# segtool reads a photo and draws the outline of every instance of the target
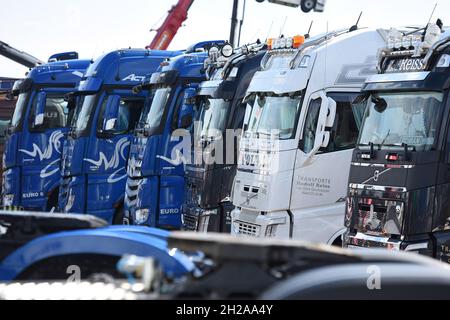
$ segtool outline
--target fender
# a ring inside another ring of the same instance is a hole
[[[32,241],[17,250],[0,263],[0,281],[11,281],[18,277],[21,273],[34,264],[43,260],[60,256],[83,254],[94,254],[115,256],[120,257],[125,254],[129,254],[146,257],[149,256],[153,257],[160,262],[167,275],[173,277],[180,277],[191,271],[195,268],[193,262],[185,255],[177,251],[171,251],[170,255],[167,245],[167,237],[169,233],[160,232],[154,229],[146,228],[135,228],[131,226],[122,226],[93,230],[85,230],[69,232],[63,232],[42,237]]]
[[[335,233],[330,239],[327,244],[332,245],[333,245],[334,242],[340,237],[344,235],[347,230],[344,228],[340,230]]]
[[[162,229],[146,227],[142,226],[131,226],[121,225],[119,226],[109,226],[106,230],[113,232],[127,232],[139,234],[142,234],[154,237],[164,241],[168,241],[167,240],[171,233],[168,231]]]

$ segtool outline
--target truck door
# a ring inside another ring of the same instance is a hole
[[[85,165],[87,165],[88,172],[107,175],[106,179],[108,184],[113,184],[126,178],[126,165],[128,158],[129,148],[132,135],[141,114],[144,103],[144,96],[137,96],[130,93],[125,94],[122,92],[111,92],[104,97],[100,105],[100,111],[96,125],[95,136],[91,139],[85,160]],[[111,120],[111,109],[115,110],[115,117]]]
[[[322,242],[328,242],[333,235],[344,228],[343,223],[345,198],[347,190],[348,178],[352,153],[356,144],[365,108],[364,104],[358,105],[352,104],[358,94],[354,93],[327,93],[321,92],[312,95],[310,99],[297,155],[291,199],[291,207],[294,214],[294,237],[313,239]]]
[[[28,121],[29,134],[27,134],[23,141],[22,148],[18,151],[25,165],[35,165],[44,166],[54,162],[59,162],[62,148],[64,133],[67,129],[67,118],[69,111],[68,103],[64,98],[65,92],[51,92],[41,91],[35,95],[32,103]],[[44,178],[48,175],[44,174],[41,178]]]

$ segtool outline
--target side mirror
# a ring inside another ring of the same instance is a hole
[[[372,101],[375,105],[375,109],[378,113],[382,113],[386,110],[388,105],[387,104],[386,100],[382,98],[374,97],[372,100]]]
[[[110,95],[107,100],[106,105],[102,130],[104,132],[112,131],[114,129],[119,116],[119,112],[120,104],[121,97],[118,95]]]
[[[337,106],[336,102],[332,99],[326,96],[324,92],[319,93],[315,94],[310,98],[313,100],[321,98],[322,102],[319,115],[316,133],[315,139],[314,146],[313,150],[306,156],[305,166],[309,164],[314,156],[321,148],[325,148],[329,145],[330,139],[330,132],[326,131],[326,128],[330,128],[333,127],[336,116],[336,112]]]
[[[38,93],[37,100],[35,116],[34,121],[34,127],[38,127],[43,125],[44,123],[45,116],[46,98],[47,94],[43,91],[42,91]]]
[[[328,97],[323,92],[319,94],[321,95],[322,103],[319,116],[317,129],[315,143],[315,148],[325,148],[328,146],[330,139],[330,133],[325,129],[333,127],[336,115],[336,106],[337,108],[336,102],[332,99]]]
[[[194,109],[195,103],[195,99],[197,95],[197,90],[194,88],[189,88],[185,90],[184,97],[184,101],[182,106],[180,110],[179,116],[178,127],[180,128],[187,129],[192,125],[195,114]]]

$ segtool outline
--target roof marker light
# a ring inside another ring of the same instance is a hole
[[[305,39],[305,37],[300,35],[296,35],[298,36],[293,37],[293,48],[299,48],[303,43],[304,45]]]
[[[284,49],[293,49],[291,48],[298,49],[305,41],[305,37],[303,36],[298,35],[293,37],[287,38],[271,38],[267,40],[267,45],[269,50]]]

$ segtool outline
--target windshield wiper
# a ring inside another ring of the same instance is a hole
[[[380,145],[380,148],[386,145],[387,144],[385,144],[387,140],[391,133],[391,130],[389,129],[387,134],[383,140]]]

